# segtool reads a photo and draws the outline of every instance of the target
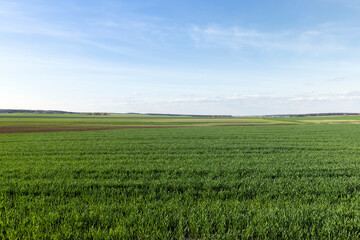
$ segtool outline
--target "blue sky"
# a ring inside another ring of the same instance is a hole
[[[33,109],[54,109],[74,111],[138,112],[147,113],[220,114],[244,115],[323,112],[360,112],[360,2],[356,0],[264,0],[244,1],[234,0],[214,1],[187,0],[175,1],[156,0],[112,1],[89,1],[0,0],[0,108]]]

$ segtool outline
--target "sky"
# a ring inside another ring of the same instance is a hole
[[[37,0],[0,0],[0,109],[33,109],[79,111],[161,113],[253,115],[328,112],[360,112],[360,0],[201,0],[126,0],[65,0],[59,1]]]

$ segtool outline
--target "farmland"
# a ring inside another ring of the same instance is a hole
[[[125,115],[96,116],[0,114],[0,154],[0,238],[7,239],[117,239],[277,239],[281,238],[298,239],[356,239],[360,237],[360,144],[360,117],[288,118],[265,119],[259,118],[223,118],[156,117]]]

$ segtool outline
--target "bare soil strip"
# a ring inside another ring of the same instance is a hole
[[[260,126],[283,125],[297,125],[290,123],[278,123],[274,124],[268,123],[270,124],[240,124],[218,125],[196,125],[192,126],[186,125],[188,126],[174,125],[164,125],[142,126],[77,126],[59,125],[61,126],[53,125],[42,125],[30,126],[26,125],[16,126],[0,126],[0,134],[17,133],[24,133],[47,132],[71,131],[90,131],[103,130],[126,129],[152,128],[168,128],[191,127],[207,127],[240,126]]]
[[[329,121],[325,123],[332,124],[360,124],[360,121]]]
[[[262,123],[258,124],[254,123],[255,124],[240,124],[218,125],[208,125],[211,126],[271,126],[288,125],[300,125],[302,124],[292,123]]]
[[[179,127],[183,127],[181,126],[56,126],[42,125],[39,125],[35,126],[0,126],[0,134],[11,133],[24,133],[45,132],[49,132],[70,131],[86,131],[107,130],[119,129],[140,128],[162,128]]]

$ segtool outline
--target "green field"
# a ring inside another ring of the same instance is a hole
[[[0,134],[0,239],[283,239],[360,239],[360,134],[359,117],[251,119],[247,118],[225,118],[155,117],[124,115],[103,116],[99,117],[66,115],[36,115],[2,114],[0,118],[0,128],[13,127],[39,129],[44,126],[183,126],[176,128],[152,128],[49,132]],[[245,126],[220,126],[220,125],[242,125]]]
[[[244,124],[248,123],[253,124],[262,124],[293,123],[297,120],[290,118],[244,118],[227,118],[193,117],[174,117],[158,116],[136,115],[132,115],[122,114],[106,116],[91,116],[76,114],[0,114],[0,126],[19,125],[70,125],[99,126],[136,126],[141,125],[145,126],[152,125],[174,125],[185,126],[192,125],[196,126],[215,125],[219,125]]]

